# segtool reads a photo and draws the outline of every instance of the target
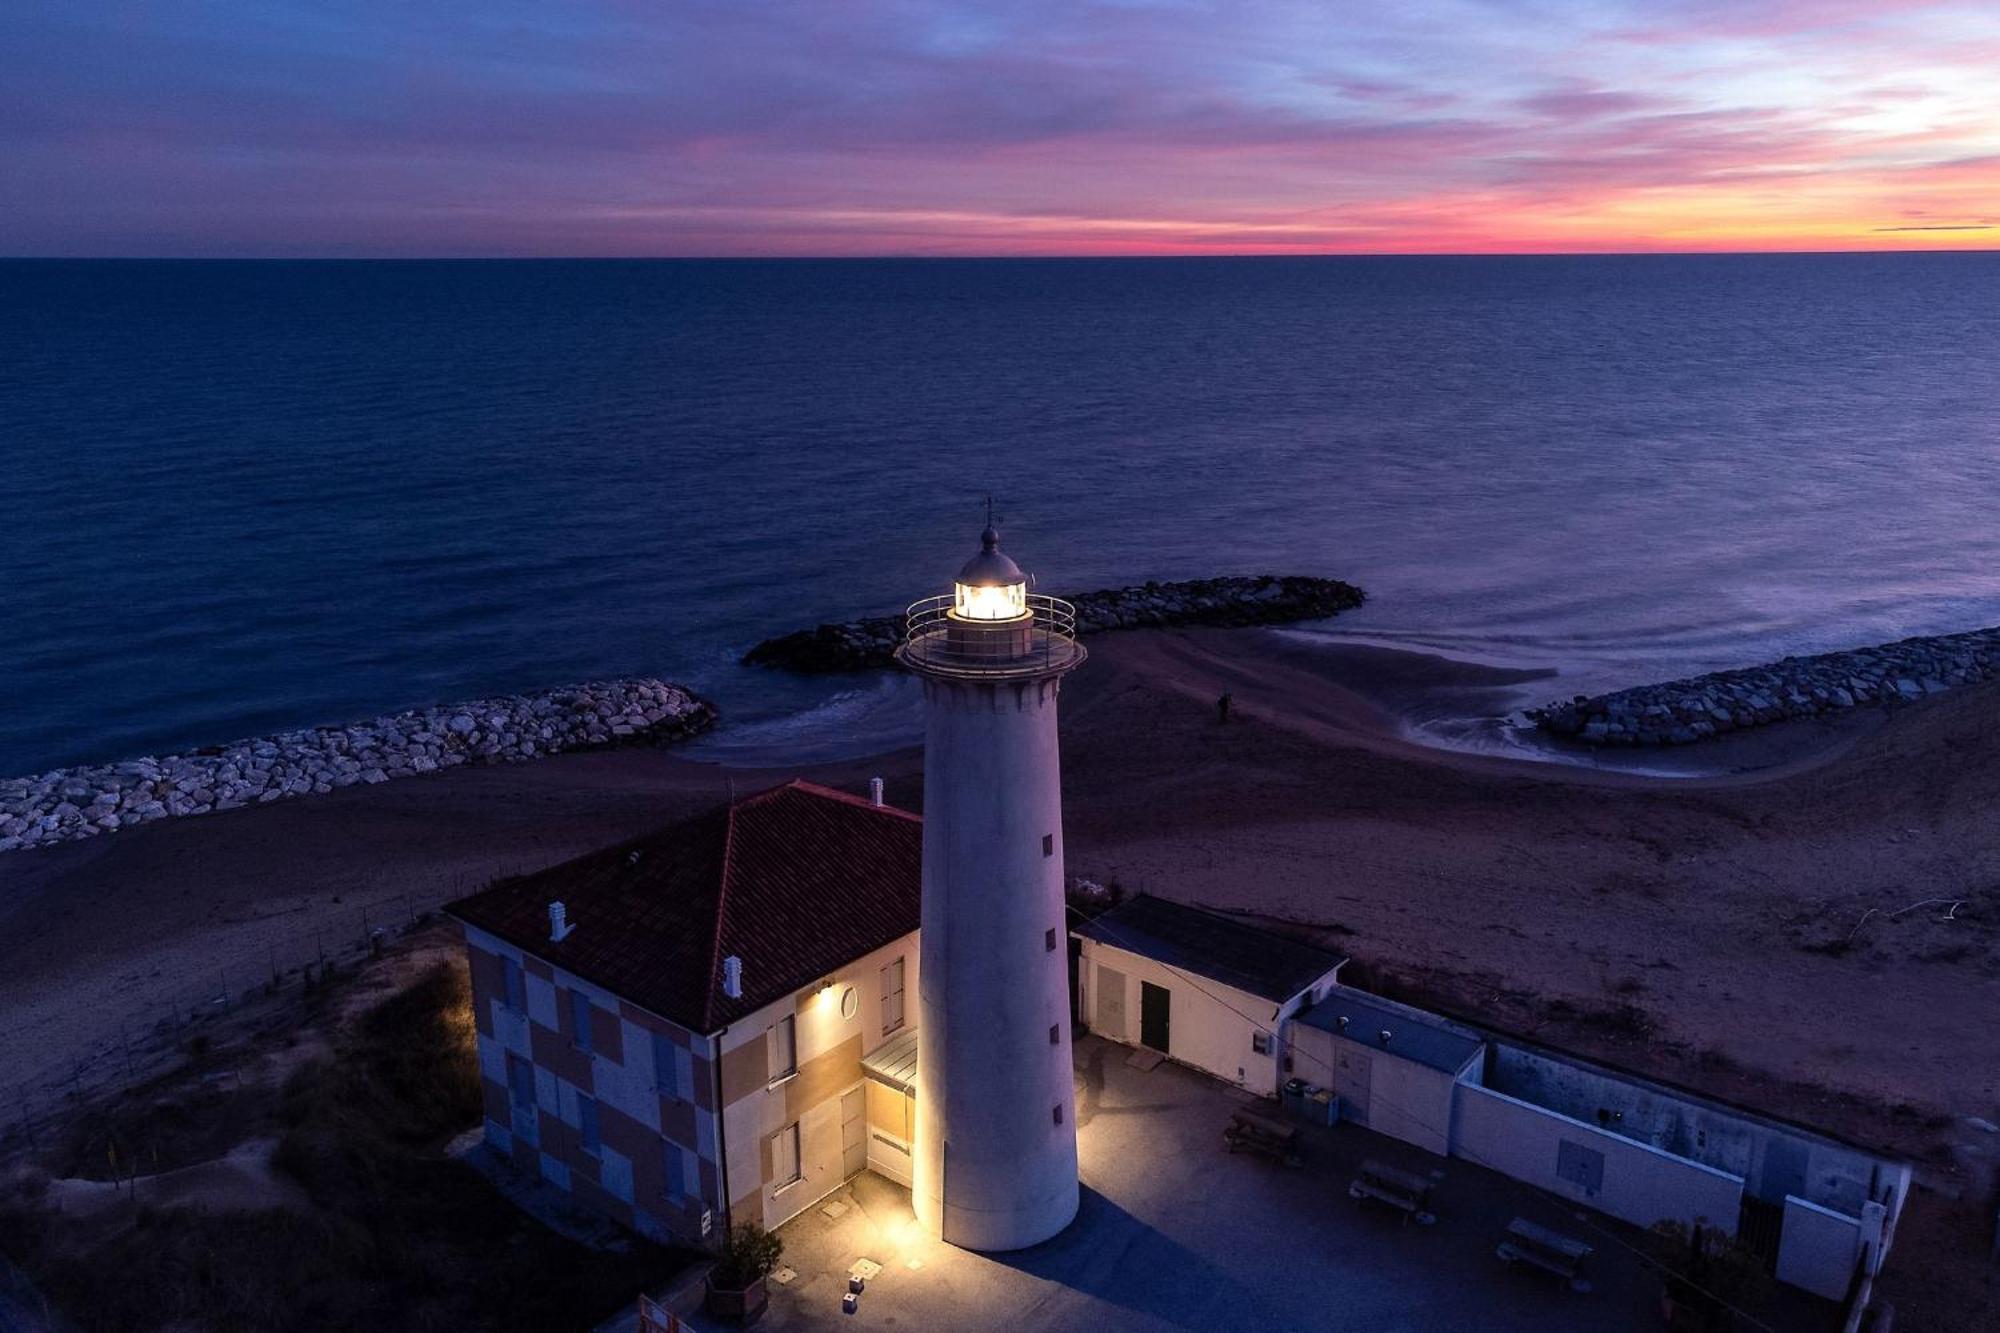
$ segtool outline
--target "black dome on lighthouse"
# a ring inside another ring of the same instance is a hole
[[[981,551],[967,561],[958,574],[956,583],[973,587],[990,587],[1026,583],[1026,576],[1011,558],[999,550],[999,533],[990,523],[981,534]]]

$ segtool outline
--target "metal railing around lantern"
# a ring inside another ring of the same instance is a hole
[[[1069,669],[1082,661],[1087,653],[1077,640],[1076,613],[1073,604],[1055,597],[1030,593],[1026,598],[1029,617],[1025,642],[1020,632],[1005,633],[1010,622],[956,621],[958,632],[954,632],[953,595],[933,596],[911,604],[906,613],[905,639],[898,655],[909,667],[933,674],[976,679],[1035,676]]]

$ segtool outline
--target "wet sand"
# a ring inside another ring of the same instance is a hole
[[[1381,648],[1315,646],[1260,630],[1103,635],[1063,694],[1067,841],[1071,873],[1284,922],[1339,943],[1377,983],[1465,1014],[1923,1158],[1942,1179],[1974,1183],[1982,1166],[1962,1160],[1960,1118],[2000,1114],[2000,685],[1972,687],[1888,714],[1861,712],[1829,725],[1789,724],[1683,752],[1716,773],[1660,777],[1425,746],[1406,734],[1412,720],[1503,707],[1535,678]],[[0,1068],[46,1084],[180,994],[312,955],[315,931],[355,933],[363,911],[389,916],[436,904],[500,874],[541,866],[793,775],[791,770],[731,770],[653,751],[617,751],[426,776],[0,857]],[[896,804],[919,807],[921,754],[909,750],[802,772],[857,791],[879,773]],[[1231,691],[1236,720],[1219,725],[1214,700]]]

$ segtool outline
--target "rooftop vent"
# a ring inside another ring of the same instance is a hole
[[[728,998],[739,999],[742,994],[742,976],[743,964],[740,956],[730,955],[723,960],[723,978],[722,985],[724,993]]]
[[[871,806],[879,808],[884,806],[884,780],[880,777],[872,777],[869,784]]]
[[[571,934],[575,927],[567,921],[565,904],[560,901],[551,901],[548,907],[550,923],[550,941],[560,943]]]
[[[1345,1015],[1338,1015],[1336,1021],[1339,1029],[1343,1034],[1347,1029],[1351,1020]]]
[[[1392,1036],[1392,1030],[1385,1028],[1378,1031],[1379,1041],[1385,1046],[1390,1043]]]

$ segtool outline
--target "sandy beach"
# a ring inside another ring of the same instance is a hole
[[[1405,733],[1411,719],[1504,704],[1531,677],[1377,648],[1312,646],[1266,631],[1146,631],[1099,637],[1064,697],[1066,815],[1070,873],[1292,924],[1353,953],[1364,981],[1410,997],[1917,1157],[1942,1189],[1977,1174],[1981,1135],[1961,1122],[2000,1111],[2000,842],[2000,686],[1972,687],[1901,710],[1777,728],[1686,752],[1715,773],[1664,777],[1421,746]],[[194,991],[240,985],[313,955],[317,942],[428,908],[496,876],[547,864],[795,774],[697,764],[665,751],[625,750],[452,771],[0,857],[0,1061],[31,1093],[64,1082],[78,1060],[113,1049]],[[802,770],[857,791],[879,774],[895,804],[921,806],[919,751]],[[1234,696],[1235,720],[1220,726],[1213,704],[1224,689]]]

